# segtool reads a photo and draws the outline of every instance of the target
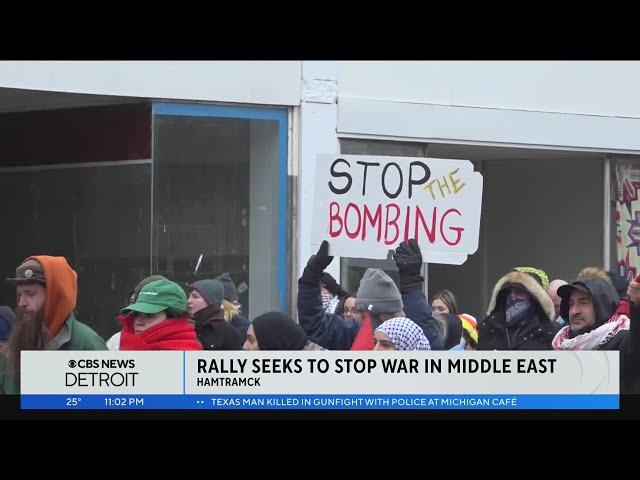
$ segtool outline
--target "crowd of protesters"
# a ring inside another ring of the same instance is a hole
[[[297,285],[297,322],[283,312],[265,312],[249,321],[242,313],[235,284],[228,273],[194,282],[185,289],[161,274],[145,278],[131,291],[119,313],[113,312],[121,326],[120,331],[106,340],[74,316],[77,294],[77,275],[63,256],[31,256],[18,266],[14,277],[6,280],[16,286],[16,307],[0,306],[0,393],[14,394],[20,391],[20,352],[26,350],[423,350],[620,350],[621,393],[640,393],[640,328],[632,328],[640,315],[640,284],[598,267],[585,267],[571,283],[561,279],[549,280],[545,272],[534,267],[514,267],[497,281],[490,294],[489,308],[484,318],[473,316],[458,305],[452,289],[437,292],[428,303],[424,293],[423,262],[419,245],[411,239],[399,244],[392,255],[400,273],[398,285],[383,269],[370,268],[365,271],[356,292],[347,292],[326,270],[332,261],[327,240],[322,242],[317,252],[309,258]]]

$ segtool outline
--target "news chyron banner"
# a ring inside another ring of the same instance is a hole
[[[619,353],[614,351],[555,352],[458,352],[391,351],[182,352],[170,351],[146,352],[104,351],[105,352],[23,352],[21,363],[21,409],[415,409],[619,409]]]

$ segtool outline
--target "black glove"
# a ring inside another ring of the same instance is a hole
[[[329,244],[325,239],[321,245],[317,253],[309,258],[307,265],[303,271],[300,281],[302,283],[315,286],[319,284],[324,271],[334,258],[328,255],[328,250]]]
[[[413,238],[406,242],[401,242],[394,252],[393,257],[399,270],[400,282],[400,290],[402,294],[417,290],[422,290],[423,286],[424,278],[421,274],[422,261],[422,257],[419,246]]]
[[[324,272],[321,277],[320,282],[322,287],[326,288],[332,295],[337,296],[342,296],[342,290],[340,286],[333,276],[326,272]]]

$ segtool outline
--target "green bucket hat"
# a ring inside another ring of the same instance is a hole
[[[132,311],[150,314],[158,313],[170,308],[183,312],[187,311],[187,299],[186,294],[182,288],[177,283],[164,279],[154,281],[149,283],[143,287],[135,303],[122,309],[120,313],[127,313]]]

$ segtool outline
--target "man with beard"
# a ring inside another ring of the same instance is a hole
[[[91,328],[75,319],[73,311],[76,305],[77,291],[77,274],[68,264],[64,257],[42,256],[34,256],[26,259],[16,270],[16,277],[6,280],[16,285],[16,320],[4,354],[0,359],[0,393],[11,394],[19,394],[20,384],[20,353],[24,350],[106,350],[106,345],[103,339]]]
[[[559,288],[557,293],[562,299],[560,308],[563,318],[568,318],[570,324],[562,328],[553,339],[552,345],[554,350],[620,350],[620,393],[640,393],[640,368],[638,367],[640,359],[640,329],[632,325],[638,314],[636,303],[638,299],[635,288],[628,288],[634,305],[631,309],[631,319],[625,315],[616,312],[620,299],[616,290],[607,278],[605,273],[602,278],[584,278]]]

